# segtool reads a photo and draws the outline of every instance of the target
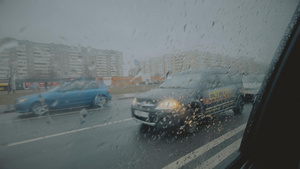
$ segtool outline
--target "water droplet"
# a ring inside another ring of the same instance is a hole
[[[185,33],[187,25],[188,24],[185,24],[183,28]]]

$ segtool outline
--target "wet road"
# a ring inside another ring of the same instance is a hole
[[[131,119],[130,109],[131,99],[124,100],[113,100],[108,108],[100,109],[87,109],[87,116],[83,117],[84,113],[80,112],[81,109],[58,112],[52,112],[50,116],[37,117],[15,113],[0,114],[0,168],[112,168],[176,168],[180,167],[189,168],[194,168],[212,165],[217,167],[222,164],[214,164],[215,158],[220,156],[224,159],[228,156],[222,155],[222,150],[234,151],[238,148],[243,133],[243,129],[248,119],[252,106],[251,104],[246,104],[243,113],[237,116],[233,115],[232,111],[228,111],[221,114],[216,117],[207,125],[200,126],[200,130],[193,134],[183,135],[147,132],[142,128],[140,124]]]

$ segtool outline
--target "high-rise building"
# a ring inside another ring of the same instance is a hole
[[[39,43],[26,40],[16,40],[19,44],[15,47],[1,50],[0,55],[1,62],[0,65],[0,79],[6,79],[10,76],[13,76],[17,79],[45,79],[68,78],[75,78],[82,77],[93,78],[99,76],[123,76],[123,56],[122,52],[113,50],[104,50],[84,47],[66,46],[68,45],[49,43]]]
[[[193,50],[191,51],[187,51],[174,54],[167,54],[162,56],[150,58],[150,59],[142,61],[141,69],[144,74],[148,74],[148,73],[152,76],[165,76],[168,71],[173,73],[180,72],[185,70],[200,69],[206,69],[210,67],[222,67],[231,68],[241,73],[259,73],[265,70],[258,70],[258,67],[262,67],[264,66],[254,61],[254,59],[250,57],[242,57],[238,59],[234,57],[228,56],[223,56],[219,54],[214,54],[207,52],[201,52],[197,50]]]
[[[0,79],[7,79],[11,72],[10,71],[10,53],[8,49],[3,50],[0,54]]]
[[[94,54],[95,62],[94,64],[91,64],[96,67],[96,72],[97,76],[107,77],[114,76],[123,76],[123,59],[122,52],[111,50],[94,50]]]

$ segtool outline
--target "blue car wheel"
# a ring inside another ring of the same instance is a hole
[[[32,104],[31,109],[32,113],[33,113],[39,116],[44,115],[49,112],[49,108],[47,104],[46,103],[36,102]]]
[[[96,107],[99,107],[101,108],[107,106],[108,102],[108,101],[107,97],[103,96],[101,96],[97,95],[96,97],[95,95],[94,104]]]

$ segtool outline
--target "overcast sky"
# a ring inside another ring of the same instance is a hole
[[[151,0],[147,1],[143,0],[48,0],[43,1],[27,0],[0,0],[0,38],[9,37],[47,43],[60,43],[68,45],[91,47],[101,49],[110,49],[122,51],[125,63],[132,65],[134,57],[141,60],[170,53],[196,49],[224,55],[260,58],[256,60],[267,60],[273,55],[297,5],[299,0],[266,0],[262,2],[258,0],[229,0],[225,1],[215,0],[189,0],[184,1],[178,0]]]

